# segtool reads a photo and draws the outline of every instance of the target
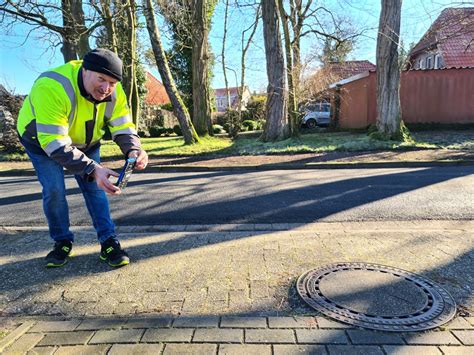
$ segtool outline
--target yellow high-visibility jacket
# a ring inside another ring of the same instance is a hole
[[[22,141],[26,147],[40,148],[46,154],[75,174],[83,175],[88,174],[94,170],[96,162],[87,157],[87,151],[100,144],[100,140],[105,133],[104,129],[107,124],[113,139],[119,145],[124,155],[134,149],[140,149],[140,142],[129,112],[126,96],[120,83],[118,83],[112,95],[101,102],[97,102],[93,99],[84,95],[85,91],[82,82],[82,61],[72,61],[41,74],[34,84],[30,94],[26,97],[18,117],[17,129]]]

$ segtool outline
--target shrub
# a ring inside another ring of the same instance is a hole
[[[165,128],[163,134],[164,136],[168,137],[172,135],[173,133],[174,135],[174,131],[173,128],[168,127],[170,128]]]
[[[150,137],[160,137],[164,132],[165,128],[161,126],[156,125],[149,127],[149,131]]]
[[[164,127],[165,123],[165,119],[163,114],[161,110],[159,111],[158,111],[155,117],[155,120],[153,121],[153,125],[158,126]]]
[[[240,130],[241,129],[239,120],[239,116],[238,111],[234,110],[227,110],[225,114],[222,117],[224,121],[222,125],[231,137],[235,137]]]
[[[138,133],[139,137],[143,138],[147,138],[150,137],[150,134],[148,130],[139,130]]]
[[[173,107],[171,103],[168,103],[160,105],[160,108],[167,111],[173,112]]]
[[[262,95],[254,95],[250,100],[246,106],[246,111],[243,112],[243,120],[265,121],[265,114],[266,100],[267,102],[266,96]]]
[[[175,134],[179,136],[183,135],[182,134],[182,131],[180,126],[181,125],[177,124],[175,125],[174,125],[173,129],[172,129]]]
[[[242,122],[242,128],[245,128],[246,131],[252,131],[257,129],[257,122],[252,120],[246,120]]]
[[[258,130],[262,130],[263,129],[265,124],[265,120],[259,120],[255,121],[256,123],[256,128],[254,129]]]
[[[222,114],[218,113],[220,114],[216,114],[214,122],[219,125],[224,126],[226,122],[226,119],[225,114]]]
[[[212,125],[213,133],[216,134],[220,134],[225,132],[223,126],[217,124],[213,124],[215,125]]]
[[[149,136],[152,137],[158,137],[165,136],[167,137],[174,133],[174,129],[172,128],[167,128],[156,125],[153,126],[149,128]]]

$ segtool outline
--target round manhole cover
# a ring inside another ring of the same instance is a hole
[[[349,324],[366,328],[387,331],[414,331],[430,329],[445,323],[454,317],[456,309],[455,301],[445,290],[431,281],[413,273],[392,267],[374,264],[360,263],[339,263],[329,265],[306,272],[298,279],[297,286],[298,292],[305,302],[315,309],[328,316]]]

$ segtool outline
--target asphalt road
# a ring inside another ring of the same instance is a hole
[[[240,223],[308,223],[318,221],[434,220],[470,220],[474,218],[474,166],[446,167],[391,169],[303,170],[249,171],[227,172],[135,173],[123,195],[110,197],[112,214],[117,225],[165,225]],[[0,225],[8,226],[45,225],[46,221],[42,213],[41,188],[35,177],[0,177]],[[72,225],[91,225],[90,220],[75,180],[67,176],[68,196]]]

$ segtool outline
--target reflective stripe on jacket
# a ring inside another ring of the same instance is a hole
[[[131,118],[127,103],[126,96],[120,83],[118,83],[113,93],[107,102],[93,103],[81,95],[78,83],[82,61],[72,61],[49,71],[41,74],[35,82],[31,91],[25,100],[19,114],[17,128],[22,140],[41,147],[45,153],[76,174],[83,174],[93,170],[90,165],[96,164],[84,154],[88,148],[97,145],[104,134],[105,124],[109,127],[113,139],[118,143],[125,155],[130,149],[139,149],[139,142],[136,130]],[[126,139],[117,139],[120,135],[125,135]]]

